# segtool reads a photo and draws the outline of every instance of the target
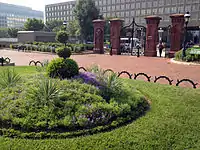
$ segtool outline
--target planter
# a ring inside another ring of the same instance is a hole
[[[3,64],[3,66],[15,66],[15,63],[9,63],[7,64]]]

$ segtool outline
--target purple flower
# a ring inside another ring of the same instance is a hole
[[[100,85],[96,78],[96,75],[90,72],[82,72],[80,73],[78,74],[80,75],[75,76],[74,79],[81,79],[84,83],[93,85],[98,87]]]

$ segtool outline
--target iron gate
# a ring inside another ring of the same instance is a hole
[[[125,26],[121,29],[120,34],[120,51],[121,55],[127,55],[138,56],[138,57],[142,55],[143,57],[145,48],[146,40],[146,27],[139,25],[135,22],[135,18],[133,18],[133,20],[130,25]]]

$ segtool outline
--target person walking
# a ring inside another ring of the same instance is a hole
[[[158,46],[160,57],[162,56],[162,51],[164,48],[164,44],[163,46],[162,41],[160,41]]]

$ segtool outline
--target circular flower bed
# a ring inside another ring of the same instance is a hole
[[[147,109],[149,105],[142,94],[128,85],[122,83],[114,74],[106,77],[104,76],[95,75],[92,73],[86,73],[69,80],[64,80],[52,79],[41,75],[37,75],[18,80],[11,86],[4,87],[0,85],[0,135],[11,137],[32,138],[63,138],[95,133],[112,129],[131,121],[142,115]]]

